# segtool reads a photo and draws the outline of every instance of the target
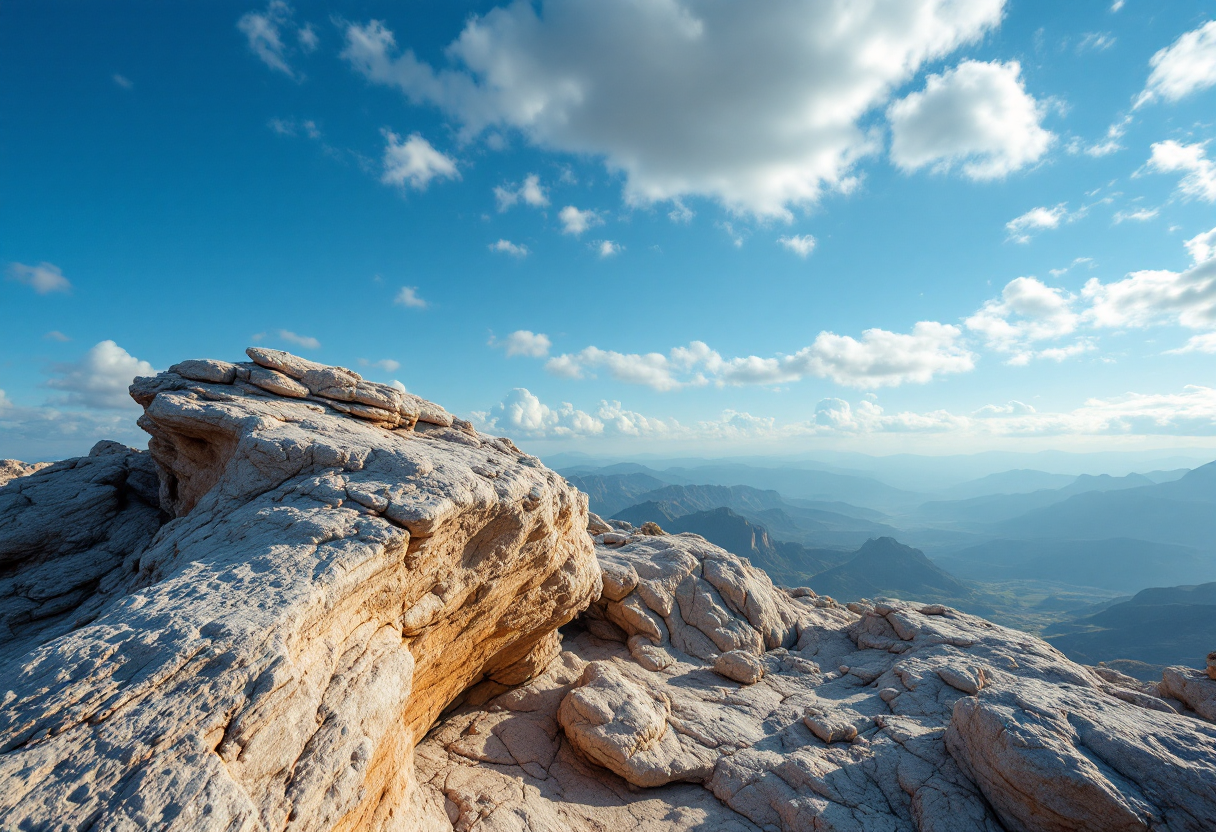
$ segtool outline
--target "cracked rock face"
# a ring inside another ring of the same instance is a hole
[[[508,441],[484,436],[428,401],[284,353],[254,348],[251,363],[189,361],[131,386],[151,438],[147,454],[106,443],[88,457],[57,464],[0,488],[0,629],[4,668],[0,690],[0,829],[418,829],[425,815],[413,776],[413,748],[449,704],[470,689],[496,694],[533,677],[561,651],[557,630],[599,595],[600,578],[587,528],[586,498]]]
[[[467,703],[418,746],[419,779],[432,828],[462,830],[789,830],[968,832],[975,830],[1208,830],[1216,813],[1216,726],[1198,717],[1212,681],[1203,673],[1177,674],[1167,698],[1110,680],[1071,662],[1041,640],[938,605],[857,602],[843,607],[808,590],[781,591],[750,565],[692,535],[629,536],[624,543],[598,547],[604,594],[574,625],[558,661],[537,680],[477,706]],[[723,662],[734,665],[741,651],[764,670],[735,682],[722,673]],[[667,662],[657,666],[644,648],[661,651]]]

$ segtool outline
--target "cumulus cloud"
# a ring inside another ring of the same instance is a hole
[[[1197,352],[1209,354],[1216,353],[1216,331],[1193,336],[1181,347],[1171,350],[1167,350],[1165,354],[1183,354]]]
[[[1149,170],[1162,173],[1184,173],[1183,178],[1179,181],[1178,189],[1184,196],[1198,198],[1208,202],[1216,202],[1216,163],[1206,157],[1206,147],[1203,143],[1183,144],[1173,140],[1162,141],[1151,145],[1151,156],[1145,167]]]
[[[563,233],[578,236],[590,228],[603,223],[602,218],[594,210],[581,210],[572,205],[568,205],[559,212],[559,218],[563,225]]]
[[[1061,359],[1085,350],[1075,345],[1070,348],[1052,348],[1048,350],[1037,350],[1035,345],[1041,341],[1058,339],[1076,332],[1081,320],[1080,315],[1072,309],[1076,298],[1062,289],[1050,287],[1033,277],[1018,277],[1004,287],[1000,298],[988,301],[977,312],[965,319],[964,326],[984,339],[989,349],[1008,354],[1010,364],[1023,365],[1036,357]]]
[[[1083,286],[1082,295],[1091,305],[1084,315],[1095,326],[1108,328],[1143,327],[1158,324],[1174,324],[1193,329],[1207,329],[1216,327],[1216,260],[1208,260],[1180,273],[1164,270],[1148,270],[1133,272],[1124,279],[1105,284],[1093,277]]]
[[[264,11],[250,11],[238,19],[237,28],[246,38],[249,49],[267,66],[295,80],[303,80],[303,76],[299,74],[287,63],[291,49],[285,41],[285,34],[294,30],[301,50],[307,53],[314,51],[317,45],[317,37],[310,24],[297,28],[293,21],[293,11],[290,5],[282,0],[271,0]]]
[[[505,239],[499,239],[498,241],[490,245],[489,249],[493,252],[505,254],[515,257],[520,258],[526,257],[529,253],[529,249],[523,244],[517,244]]]
[[[1207,231],[1185,241],[1184,245],[1195,264],[1199,264],[1216,257],[1216,228]]]
[[[817,242],[815,238],[811,235],[803,235],[781,236],[777,241],[780,245],[804,259],[808,257],[813,251]]]
[[[610,240],[601,240],[596,246],[597,251],[600,258],[608,258],[619,254],[623,249],[623,245]]]
[[[989,180],[1003,177],[1041,159],[1056,138],[1041,126],[1045,110],[1024,88],[1018,63],[981,62],[968,60],[939,75],[929,75],[924,90],[913,93],[889,106],[887,113],[892,129],[891,159],[906,172],[926,167],[943,172],[957,166],[972,180]]]
[[[490,410],[472,414],[472,420],[482,430],[501,432],[523,439],[586,439],[607,437],[658,438],[667,441],[770,440],[786,446],[793,440],[811,437],[917,433],[969,437],[1096,436],[1216,436],[1216,389],[1191,385],[1175,393],[1131,393],[1109,398],[1091,398],[1075,409],[1050,412],[1017,400],[983,406],[966,415],[943,410],[889,412],[872,400],[863,400],[855,404],[840,398],[820,399],[808,420],[782,423],[773,418],[726,409],[719,418],[683,424],[673,419],[656,418],[628,410],[617,401],[601,401],[598,407],[581,410],[566,402],[551,408],[526,389],[516,388]]]
[[[428,302],[420,297],[418,293],[417,287],[411,287],[407,286],[401,288],[394,299],[395,304],[404,306],[408,308],[421,309],[427,308]]]
[[[1035,232],[1047,229],[1054,229],[1069,218],[1066,203],[1061,203],[1051,208],[1043,207],[1035,207],[1006,223],[1006,228],[1012,241],[1024,244],[1029,242]]]
[[[544,207],[550,203],[545,189],[541,186],[538,174],[529,174],[518,187],[513,184],[494,187],[494,193],[499,211],[503,212],[520,202],[533,207]]]
[[[1149,63],[1152,70],[1144,90],[1136,100],[1135,106],[1139,107],[1157,98],[1172,102],[1177,101],[1191,94],[1216,85],[1216,19],[1182,35],[1170,45],[1154,54]]]
[[[761,216],[788,216],[790,206],[814,203],[825,192],[847,187],[855,162],[878,149],[878,139],[858,125],[862,118],[888,101],[892,90],[912,77],[920,67],[978,39],[1000,23],[1004,0],[875,0],[866,4],[808,3],[783,0],[761,4],[588,3],[577,0],[548,0],[541,4],[519,2],[470,18],[460,36],[444,50],[453,68],[437,69],[397,46],[394,34],[378,21],[346,26],[344,58],[371,82],[399,88],[411,102],[435,104],[460,124],[467,137],[502,128],[517,129],[533,145],[557,151],[593,155],[624,175],[626,200],[637,205],[698,195],[715,198],[731,209]]]
[[[386,142],[382,163],[383,169],[381,181],[386,184],[403,187],[407,184],[418,190],[424,190],[433,179],[459,179],[460,175],[454,160],[440,152],[418,133],[413,133],[403,143],[397,134],[387,128],[381,130]]]
[[[542,358],[548,355],[551,345],[551,341],[547,335],[526,330],[517,330],[501,340],[491,337],[488,343],[492,347],[504,349],[507,357],[522,356],[534,358]]]
[[[45,261],[35,266],[15,262],[9,264],[7,272],[9,279],[30,287],[38,294],[46,294],[54,292],[69,292],[72,287],[70,282],[63,274],[61,268]]]
[[[845,386],[868,388],[927,382],[937,375],[971,371],[976,357],[962,345],[960,328],[933,322],[919,322],[907,335],[879,329],[866,330],[860,339],[822,331],[811,345],[793,354],[770,357],[751,356],[726,359],[703,342],[696,341],[667,353],[627,354],[590,346],[578,352],[552,357],[545,366],[548,371],[563,378],[582,379],[600,370],[616,380],[664,391],[712,383],[722,385],[781,384],[809,377],[826,378]]]
[[[104,340],[97,344],[77,362],[54,365],[52,378],[47,381],[47,387],[64,392],[63,404],[102,409],[129,409],[137,407],[129,395],[128,388],[135,377],[155,375],[155,371],[151,364],[131,355],[112,340]]]

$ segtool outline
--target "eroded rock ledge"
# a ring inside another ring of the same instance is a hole
[[[507,440],[484,436],[428,401],[287,354],[252,348],[250,364],[191,360],[131,387],[146,411],[139,424],[152,435],[148,454],[112,446],[16,480],[0,491],[0,625],[7,628],[0,719],[0,829],[415,829],[412,748],[445,707],[471,686],[503,691],[543,669],[560,648],[556,630],[599,595],[600,578],[587,528],[586,498]]]
[[[587,514],[586,498],[507,440],[485,436],[431,402],[286,353],[251,348],[251,362],[188,361],[131,386],[151,438],[148,453],[101,442],[89,456],[44,467],[4,466],[15,477],[0,496],[0,829],[355,830],[522,832],[629,830],[768,830],[970,832],[974,830],[1206,830],[1216,814],[1216,671],[1170,668],[1160,684],[1144,685],[1106,668],[1081,668],[1038,639],[935,604],[857,601],[843,605],[806,589],[780,589],[752,565],[692,535],[641,534]]]

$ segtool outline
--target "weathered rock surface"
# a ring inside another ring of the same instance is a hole
[[[13,459],[0,459],[0,486],[5,485],[13,479],[31,474],[50,465],[52,463],[27,463]]]
[[[131,387],[145,411],[140,423],[151,436],[147,454],[108,444],[0,488],[0,636],[4,649],[0,701],[0,829],[418,829],[427,817],[413,786],[413,747],[448,704],[470,688],[501,692],[543,669],[561,649],[556,630],[599,595],[600,577],[587,534],[586,498],[508,441],[482,435],[430,402],[294,356],[254,348],[251,364],[193,360]]]
[[[1203,830],[1216,813],[1216,681],[1199,669],[1169,668],[1160,684],[1144,684],[1108,668],[1082,668],[1037,639],[940,605],[856,600],[844,606],[807,588],[782,590],[751,565],[693,535],[666,535],[587,515],[586,498],[507,440],[488,438],[431,402],[283,352],[252,348],[250,364],[195,359],[131,386],[151,438],[147,453],[102,442],[88,456],[23,473],[0,491],[0,829],[351,830],[564,832],[568,830],[766,830],[970,832],[974,830]]]
[[[559,660],[535,681],[477,706],[467,705],[451,715],[418,747],[418,776],[440,829],[444,817],[457,830],[748,829],[793,830],[953,830],[1209,829],[1216,814],[1216,725],[1179,713],[1163,699],[1104,679],[1037,639],[940,606],[859,602],[843,607],[808,590],[781,591],[750,565],[692,535],[630,538],[626,545],[598,548],[605,593],[573,627]],[[764,667],[763,677],[747,685],[723,678],[716,665],[733,651],[742,651]],[[638,650],[639,641],[664,653],[670,663],[651,670]],[[700,796],[686,782],[703,784]],[[709,791],[722,802],[706,803]]]

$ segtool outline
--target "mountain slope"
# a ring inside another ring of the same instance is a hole
[[[1092,664],[1099,661],[1132,660],[1156,666],[1176,664],[1202,666],[1205,655],[1216,645],[1216,582],[1197,585],[1146,589],[1127,601],[1113,605],[1069,624],[1059,624],[1047,629],[1043,637],[1075,661]]]
[[[813,577],[809,584],[817,592],[843,600],[851,600],[863,597],[892,596],[910,600],[968,599],[974,597],[973,591],[944,570],[932,563],[921,551],[901,544],[891,537],[868,540],[848,561]]]
[[[638,472],[607,474],[567,474],[566,478],[569,483],[588,495],[590,510],[602,516],[611,516],[622,509],[639,501],[640,495],[664,487],[666,483],[647,473]]]

